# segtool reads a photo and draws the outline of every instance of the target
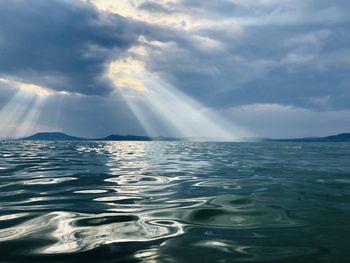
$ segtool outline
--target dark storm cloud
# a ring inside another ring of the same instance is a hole
[[[58,90],[71,91],[87,94],[105,94],[112,86],[104,75],[106,63],[116,57],[134,43],[138,35],[139,30],[136,25],[116,15],[98,12],[93,6],[79,1],[39,0],[28,1],[24,0],[13,0],[9,1],[0,1],[0,75],[9,76],[25,82],[33,83]]]

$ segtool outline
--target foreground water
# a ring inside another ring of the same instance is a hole
[[[2,141],[0,148],[0,262],[312,262],[350,262],[350,143],[231,143],[159,142],[21,142]]]

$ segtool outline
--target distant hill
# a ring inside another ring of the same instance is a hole
[[[72,136],[68,135],[64,133],[56,132],[40,132],[28,137],[22,138],[19,140],[37,140],[60,141],[79,141],[83,140],[106,141],[212,141],[207,138],[203,138],[189,137],[185,138],[167,137],[151,137],[147,136],[125,135],[110,135],[106,137],[102,138],[89,139]],[[269,142],[350,142],[350,133],[344,133],[325,137],[310,137],[306,138],[284,139],[258,138],[247,138],[243,141],[250,142],[258,141]]]
[[[28,137],[22,138],[19,140],[39,140],[58,141],[71,141],[84,140],[83,138],[67,135],[68,134],[57,132],[40,132]]]
[[[324,137],[309,137],[305,138],[285,139],[273,139],[267,138],[269,139],[263,139],[262,141],[281,142],[350,142],[350,133],[343,133],[341,134]]]
[[[147,136],[125,135],[110,135],[106,137],[102,138],[89,139],[78,137],[68,135],[64,133],[56,132],[42,132],[34,134],[34,135],[22,138],[19,140],[37,140],[60,141],[75,141],[79,140],[79,141],[83,140],[110,141],[174,141],[183,140],[178,138],[170,137],[151,137]]]
[[[350,142],[350,133],[344,133],[340,134],[331,136],[328,136],[323,138],[322,137],[323,141],[336,142]]]

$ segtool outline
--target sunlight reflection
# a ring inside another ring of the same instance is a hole
[[[41,253],[45,254],[56,253],[66,253],[80,251],[90,250],[101,245],[108,244],[126,242],[142,242],[149,241],[176,236],[183,233],[182,226],[176,221],[162,225],[161,222],[157,222],[147,219],[147,217],[140,217],[127,214],[100,214],[99,216],[62,212],[56,212],[55,218],[51,221],[51,225],[55,227],[55,230],[49,234],[56,242],[42,250]]]
[[[105,244],[128,242],[147,242],[160,239],[167,238],[183,234],[184,230],[181,224],[175,221],[157,221],[149,219],[146,215],[141,215],[137,216],[124,213],[120,214],[112,213],[95,215],[70,212],[60,212],[46,214],[26,221],[19,225],[0,230],[0,241],[18,239],[37,235],[41,234],[49,239],[51,244],[37,250],[37,252],[42,254],[61,253],[67,253],[79,251],[86,251]],[[18,216],[24,216],[24,213]]]
[[[130,174],[138,175],[143,171],[147,169],[148,165],[141,157],[145,155],[145,142],[134,143],[126,142],[110,142],[105,145],[104,150],[108,153],[109,159],[106,165],[109,169],[112,175],[120,175],[120,171],[126,170]]]

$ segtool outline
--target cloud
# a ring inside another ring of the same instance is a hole
[[[28,1],[20,0],[0,1],[0,22],[2,26],[0,30],[0,76],[10,77],[21,81],[44,86],[57,90],[78,92],[85,94],[105,94],[113,88],[108,78],[104,75],[106,64],[132,45],[139,34],[137,25],[115,14],[99,13],[94,6],[78,1],[63,1],[55,0],[51,1],[39,0]]]
[[[283,93],[290,95],[295,93],[295,101],[287,103],[305,107],[312,107],[311,98],[325,96],[333,93],[332,88],[342,93],[347,93],[341,84],[346,81],[343,72],[349,68],[347,57],[350,34],[345,26],[347,18],[341,14],[336,23],[325,23],[328,19],[316,20],[310,25],[310,16],[325,16],[327,10],[342,10],[347,3],[340,1],[330,3],[291,1],[233,1],[223,0],[216,3],[192,1],[151,1],[137,0],[134,5],[129,1],[123,0],[116,5],[114,1],[102,0],[91,1],[94,5],[87,2],[51,1],[36,0],[31,2],[16,0],[7,3],[2,2],[0,21],[8,26],[0,32],[2,39],[0,45],[5,52],[1,55],[0,74],[6,77],[10,76],[21,81],[43,86],[58,90],[72,91],[87,94],[108,94],[115,86],[108,76],[108,65],[137,47],[145,49],[148,55],[143,58],[148,71],[156,73],[169,83],[211,106],[216,107],[226,103],[221,98],[232,97],[235,103],[256,103],[255,92],[270,95],[271,99],[268,103],[286,103]],[[173,22],[180,23],[182,15],[201,27],[175,26]],[[282,13],[286,13],[295,20],[287,24],[281,24],[279,19]],[[301,98],[299,89],[303,89],[308,98]],[[333,105],[345,107],[345,103],[340,102]],[[236,100],[243,92],[242,101]],[[96,10],[95,6],[104,11],[100,12]],[[329,75],[325,81],[324,72]],[[247,92],[252,93],[249,100]],[[139,41],[142,34],[144,41]]]
[[[192,31],[190,35],[185,32],[183,36],[161,41],[161,45],[147,45],[149,55],[146,59],[149,70],[159,73],[164,79],[192,96],[196,97],[213,107],[228,106],[227,103],[241,104],[246,103],[257,103],[260,99],[265,103],[286,103],[301,107],[315,107],[315,104],[309,102],[311,98],[331,95],[333,101],[332,106],[338,108],[345,108],[350,106],[343,98],[348,97],[348,88],[343,85],[348,79],[347,73],[350,67],[349,58],[350,33],[344,25],[326,26],[322,23],[310,26],[302,23],[287,26],[275,25],[244,26],[241,31],[233,32],[229,29],[211,29]]]
[[[163,13],[170,14],[177,11],[177,10],[172,8],[169,4],[163,4],[163,5],[159,3],[151,1],[146,1],[142,2],[136,7],[142,10],[145,10],[152,13]]]
[[[312,123],[322,131],[322,121],[317,122],[313,119],[327,120],[336,128],[343,129],[350,105],[349,69],[350,65],[350,21],[347,11],[350,7],[350,2],[343,0],[328,1],[310,0],[225,0],[211,1],[189,0],[119,0],[86,0],[82,1],[54,0],[13,0],[0,2],[0,78],[10,82],[0,84],[0,107],[14,96],[16,86],[21,86],[38,94],[44,90],[52,94],[43,107],[43,112],[38,120],[40,127],[58,127],[76,134],[99,135],[105,132],[142,133],[142,129],[137,123],[128,106],[115,91],[118,90],[142,100],[146,72],[159,78],[159,82],[172,87],[218,113],[236,118],[249,127],[253,121],[255,130],[267,129],[260,134],[282,134],[283,128],[278,124],[288,121],[292,124],[286,126],[292,135],[318,131],[310,127]],[[50,124],[50,116],[68,116]],[[253,119],[259,115],[259,111],[265,116],[255,123]],[[300,116],[309,116],[308,120],[299,123]],[[62,96],[61,91],[68,92],[71,96]],[[142,70],[136,70],[142,64]]]

